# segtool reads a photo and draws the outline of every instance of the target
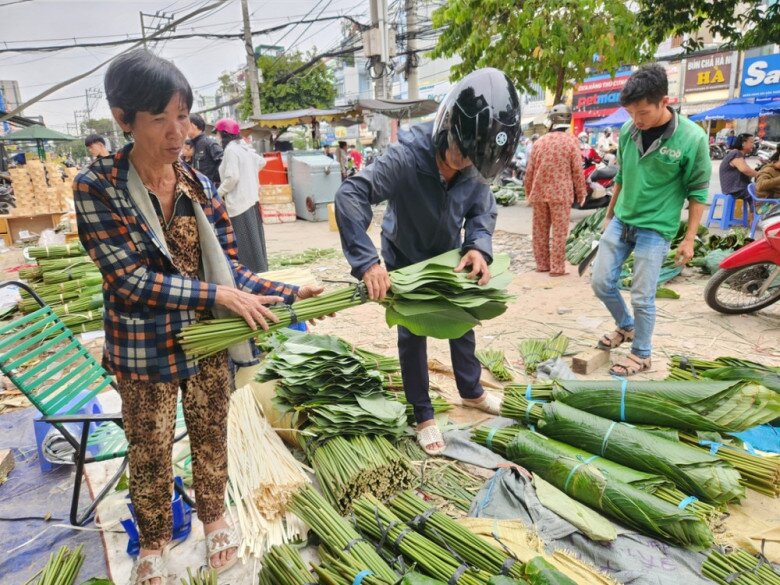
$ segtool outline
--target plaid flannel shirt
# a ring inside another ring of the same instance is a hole
[[[197,364],[185,355],[176,338],[181,329],[197,320],[201,313],[215,306],[216,285],[180,275],[158,239],[134,204],[127,188],[131,143],[113,156],[99,159],[77,176],[73,184],[79,238],[103,276],[105,342],[103,360],[104,367],[118,378],[164,382],[185,379],[197,372]],[[211,223],[233,270],[237,288],[259,295],[280,295],[288,303],[294,302],[298,287],[263,279],[238,263],[236,242],[225,205],[208,179],[186,166],[176,167],[195,189],[194,205],[200,205]]]

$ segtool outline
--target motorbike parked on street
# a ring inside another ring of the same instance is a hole
[[[719,265],[720,269],[709,280],[704,293],[706,303],[713,309],[724,314],[742,314],[754,312],[767,307],[780,300],[780,205],[775,205],[760,222],[759,226],[763,231],[763,237],[739,249],[724,259]]]
[[[586,183],[586,202],[581,206],[575,201],[572,207],[576,209],[595,209],[609,206],[614,180],[618,170],[617,166],[613,164],[607,164],[607,156],[615,155],[606,155],[602,158],[594,148],[589,146],[581,150],[583,161],[583,171]]]

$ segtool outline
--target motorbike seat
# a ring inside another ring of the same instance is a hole
[[[611,179],[615,177],[618,171],[618,167],[613,166],[606,167],[597,169],[590,175],[589,179],[593,181],[605,179]]]

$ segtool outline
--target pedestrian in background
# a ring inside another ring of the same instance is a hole
[[[187,163],[188,165],[192,166],[193,162],[194,149],[192,139],[186,139],[182,148],[182,155],[181,155],[183,162]]]
[[[659,276],[673,239],[679,230],[681,212],[686,199],[689,203],[687,231],[675,254],[675,263],[681,267],[693,257],[694,242],[708,196],[711,167],[707,137],[702,128],[669,108],[668,83],[665,69],[658,64],[640,67],[629,79],[620,94],[621,105],[627,110],[632,120],[621,128],[618,146],[619,168],[612,197],[606,215],[608,224],[601,238],[593,269],[591,284],[596,295],[606,306],[616,323],[616,330],[602,336],[597,347],[611,350],[626,342],[632,342],[631,353],[613,363],[610,374],[626,377],[651,368],[652,338],[656,316],[655,297]],[[635,257],[631,287],[631,299],[634,315],[630,313],[618,287],[622,265],[633,251]]]
[[[524,179],[528,201],[533,207],[532,243],[537,272],[550,272],[550,276],[565,276],[565,243],[568,233],[571,208],[575,199],[581,206],[587,197],[579,140],[568,132],[572,116],[570,108],[563,103],[553,107],[550,115],[551,131],[538,139],[533,148]],[[549,241],[552,230],[552,247]]]
[[[752,151],[754,144],[753,134],[741,133],[734,140],[731,148],[724,157],[719,166],[719,176],[721,192],[732,196],[738,199],[744,199],[748,197],[747,188],[753,178],[757,176],[758,172],[749,166],[745,159]]]
[[[107,147],[106,140],[104,137],[98,134],[90,134],[85,138],[84,143],[90,155],[93,159],[109,156],[110,153]]]
[[[220,183],[219,166],[221,162],[223,154],[223,149],[216,141],[205,134],[205,121],[202,116],[195,114],[190,114],[190,120],[191,124],[188,136],[193,141],[193,167],[210,179],[216,188]]]
[[[259,172],[267,162],[241,139],[239,125],[234,119],[224,118],[216,122],[215,129],[220,139],[224,150],[219,172],[221,179],[218,192],[225,202],[237,243],[239,262],[255,273],[268,271],[267,251],[259,202]]]

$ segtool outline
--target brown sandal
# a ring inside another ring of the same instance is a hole
[[[651,358],[642,358],[633,354],[629,354],[624,358],[622,358],[613,364],[609,371],[610,374],[614,376],[623,377],[632,376],[638,373],[648,370],[652,366]]]
[[[609,350],[614,349],[626,342],[634,341],[634,330],[629,330],[618,328],[611,333],[605,334],[602,337],[597,343],[597,348]]]

